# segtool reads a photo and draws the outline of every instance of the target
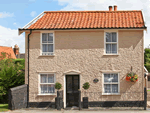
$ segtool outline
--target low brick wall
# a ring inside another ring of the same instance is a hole
[[[9,103],[8,101],[9,107],[9,109],[13,110],[17,109],[26,108],[27,106],[27,85],[25,84],[14,88],[11,88],[9,91],[9,96],[8,94],[9,98],[8,96],[9,99]]]

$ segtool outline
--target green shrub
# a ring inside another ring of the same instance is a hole
[[[24,76],[25,72],[25,66],[23,62],[22,64],[24,65],[21,65],[21,63],[15,63],[15,60],[17,59],[7,58],[5,59],[1,59],[0,62],[0,103],[8,102],[8,90],[11,88],[18,86],[23,85],[25,80]]]
[[[56,82],[55,85],[55,89],[59,90],[60,88],[61,90],[62,86],[59,82]]]
[[[83,88],[86,90],[89,89],[90,85],[89,82],[87,82],[83,84]]]

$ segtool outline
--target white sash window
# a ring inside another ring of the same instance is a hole
[[[119,92],[119,74],[117,73],[104,73],[103,76],[103,93],[106,94],[118,94]]]
[[[41,44],[42,50],[42,55],[53,55],[54,51],[54,34],[52,33],[42,33],[42,46]]]
[[[105,32],[105,54],[117,54],[118,52],[118,43],[117,32]]]
[[[55,84],[55,75],[53,74],[40,74],[40,94],[54,94],[55,92],[55,86],[54,88]]]

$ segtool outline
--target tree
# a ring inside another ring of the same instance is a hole
[[[149,73],[150,71],[150,49],[149,48],[145,48],[144,57],[144,65],[147,69]]]
[[[24,83],[24,70],[25,66],[23,62],[22,65],[19,61],[17,64],[14,58],[13,60],[10,56],[10,58],[6,58],[6,55],[3,54],[0,61],[0,98],[2,102],[8,102],[8,91],[9,89],[17,86],[25,84]],[[2,58],[3,57],[5,58]]]

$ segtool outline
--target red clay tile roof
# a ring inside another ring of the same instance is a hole
[[[43,16],[34,23],[32,24],[27,28],[25,29],[96,29],[115,28],[146,28],[143,18],[142,11],[138,10],[137,11],[133,10],[134,11],[45,11]]]
[[[8,47],[0,46],[0,56],[2,55],[1,52],[6,52],[6,54],[9,54],[5,56],[8,58],[8,55],[11,55],[11,58],[16,59],[16,57],[12,48],[10,47]],[[2,58],[0,58],[0,59],[1,59]]]

